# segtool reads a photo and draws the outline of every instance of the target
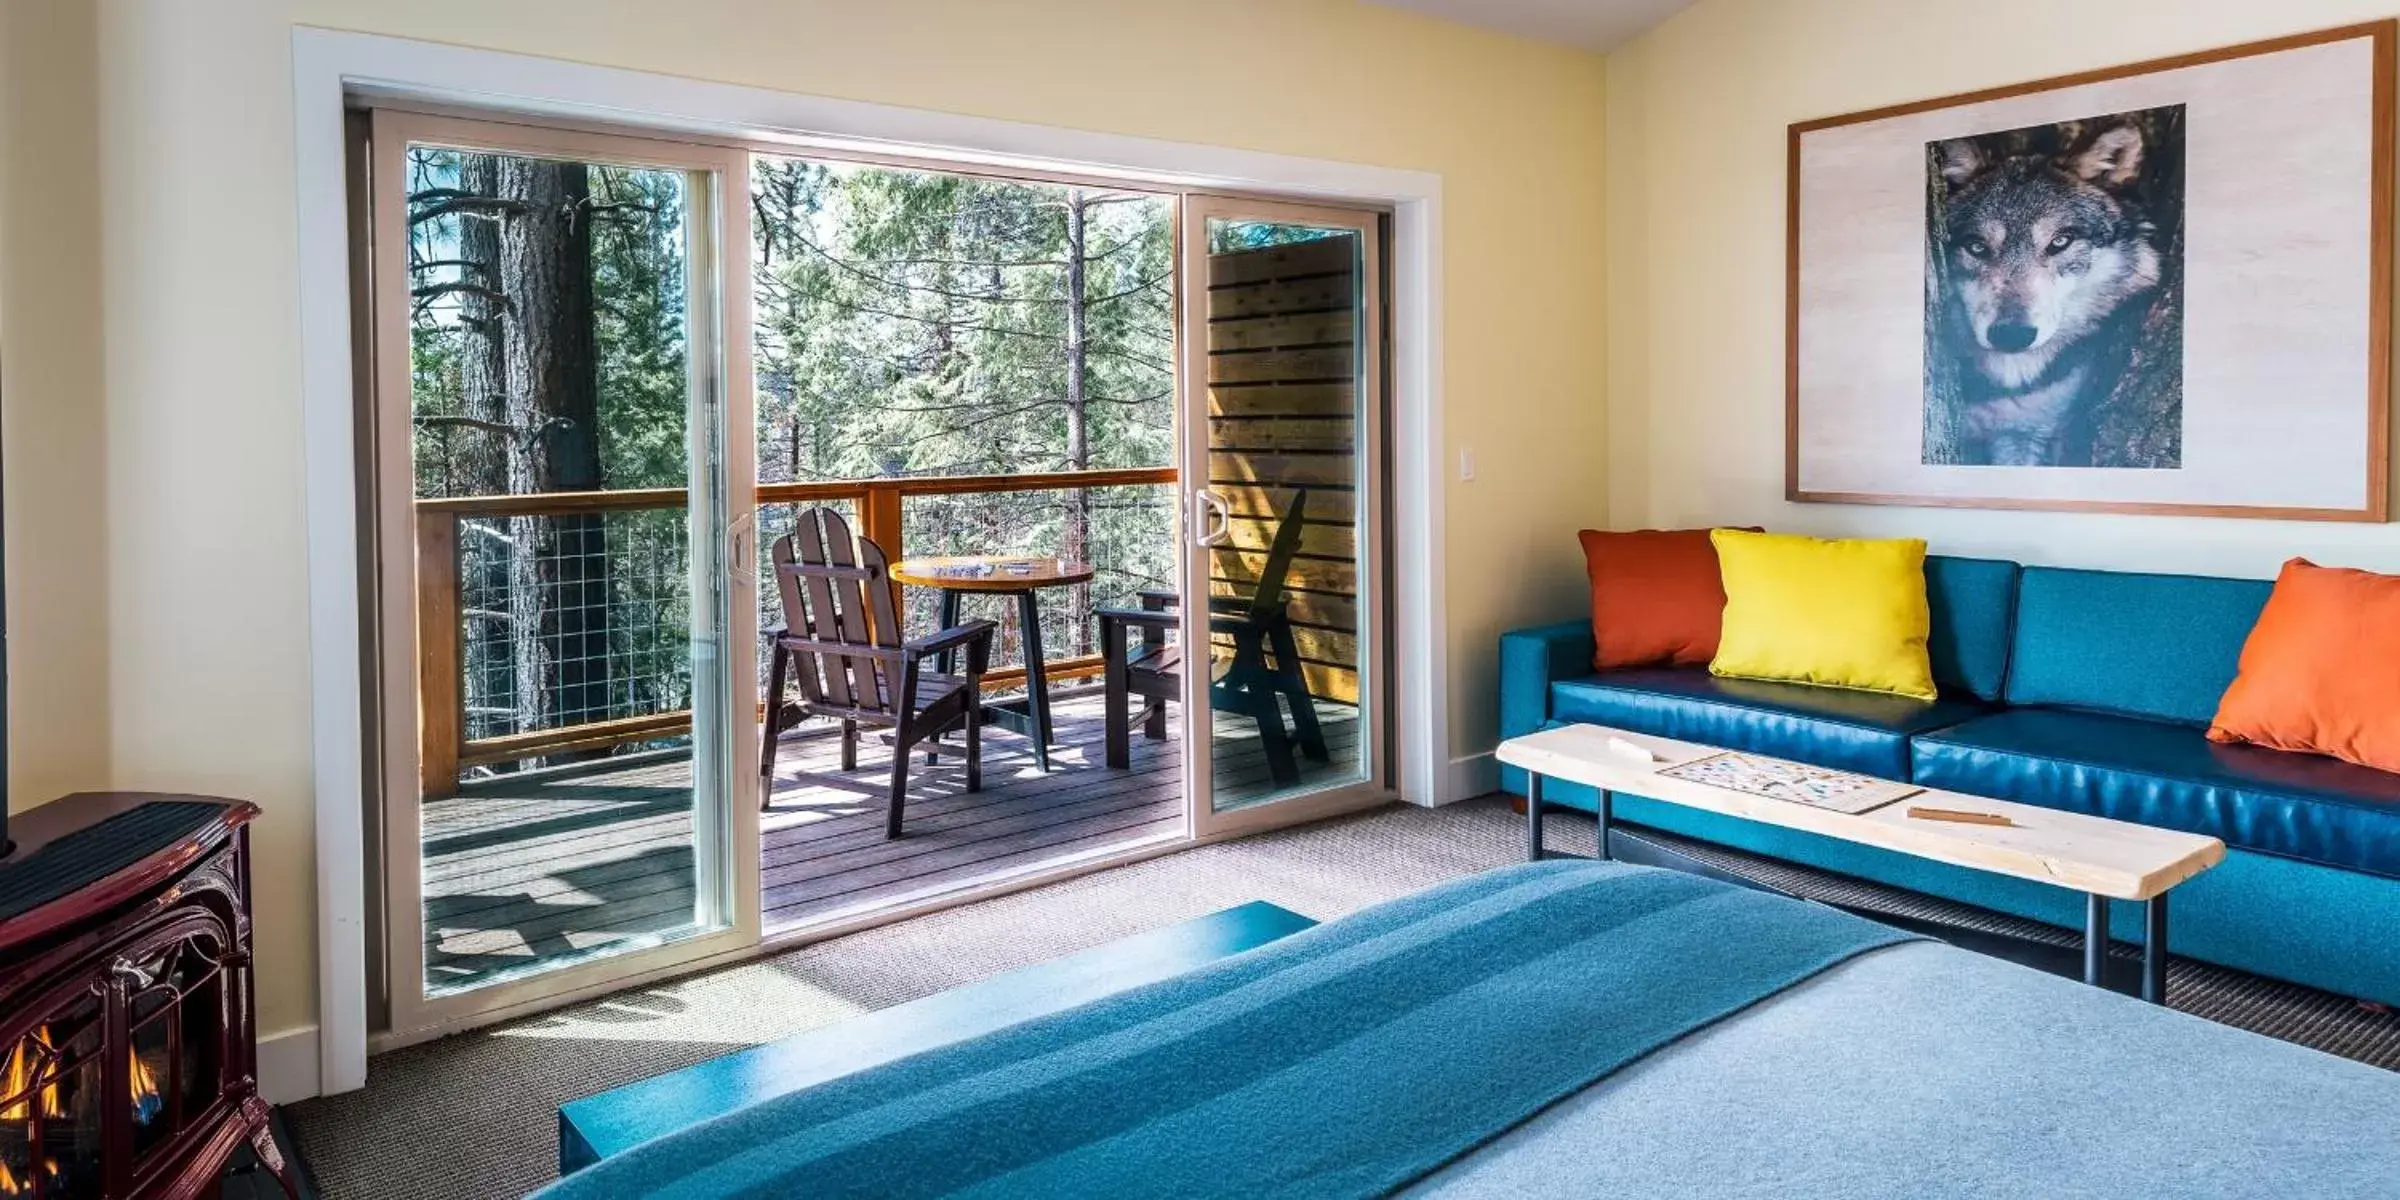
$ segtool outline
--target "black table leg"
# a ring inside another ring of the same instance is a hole
[[[940,631],[958,627],[961,613],[960,593],[955,589],[944,588],[940,592],[937,626]],[[939,673],[947,675],[952,674],[955,658],[955,650],[943,650],[937,655],[936,668]]]
[[[2107,898],[2097,894],[2089,894],[2087,898],[2087,914],[2083,963],[2083,979],[2088,985],[2099,986],[2104,985],[2109,933],[2109,906]]]
[[[939,590],[937,629],[945,631],[957,627],[961,614],[961,593],[955,589],[944,588]],[[948,675],[952,673],[956,654],[955,650],[943,650],[936,655],[935,668],[938,673]],[[926,761],[930,766],[937,763],[942,734],[936,733],[926,741]]]
[[[1526,848],[1526,858],[1528,862],[1539,861],[1543,858],[1544,809],[1543,792],[1543,777],[1537,773],[1529,773],[1525,800],[1527,819]]]
[[[1613,821],[1612,804],[1612,793],[1606,789],[1598,789],[1596,795],[1596,838],[1597,858],[1604,861],[1611,859],[1610,836]]]
[[[1026,671],[1028,714],[1031,719],[1029,735],[1033,739],[1038,767],[1046,772],[1050,769],[1049,746],[1052,739],[1052,727],[1042,641],[1037,589],[1029,589],[1018,594]]]
[[[2142,999],[2161,1006],[2166,1003],[2167,971],[2167,940],[2168,924],[2167,893],[2161,893],[2144,903],[2144,950],[2142,984]]]

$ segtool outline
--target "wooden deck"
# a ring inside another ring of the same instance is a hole
[[[788,735],[779,752],[772,804],[762,821],[765,926],[771,930],[854,908],[887,905],[1070,857],[1179,833],[1185,825],[1178,723],[1163,743],[1136,736],[1127,770],[1103,766],[1100,698],[1089,694],[1058,698],[1051,772],[1039,772],[1025,740],[997,728],[985,731],[985,789],[967,794],[958,757],[913,764],[903,838],[886,840],[882,828],[891,754],[871,737],[862,743],[858,770],[843,773],[829,729]],[[466,988],[548,962],[642,944],[690,928],[694,896],[690,762],[678,755],[490,782],[424,805],[427,980],[436,989]],[[1218,791],[1224,808],[1272,787],[1248,723],[1220,713],[1216,733]],[[1355,710],[1327,705],[1321,711],[1333,764],[1304,763],[1304,780],[1347,768],[1356,755]]]

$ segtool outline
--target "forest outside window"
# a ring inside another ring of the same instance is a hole
[[[1004,475],[1173,466],[1175,198],[1162,194],[762,156],[754,159],[752,186],[754,356],[759,483]],[[1044,640],[1053,655],[1087,658],[1096,652],[1094,608],[1133,603],[1137,591],[1174,585],[1173,483],[1097,488],[911,495],[902,510],[898,553],[1051,555],[1095,564],[1097,577],[1043,610]],[[908,628],[932,628],[936,592],[908,588]],[[791,508],[762,508],[762,544],[781,534]],[[999,661],[1021,659],[1019,632],[1005,629]]]

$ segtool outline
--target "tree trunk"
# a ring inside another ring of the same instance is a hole
[[[1087,290],[1086,267],[1087,201],[1081,188],[1068,191],[1066,211],[1067,265],[1065,384],[1067,461],[1070,470],[1088,469],[1091,462],[1085,388],[1087,348]],[[1078,562],[1090,562],[1093,507],[1089,488],[1071,491],[1065,558]],[[1087,656],[1093,652],[1094,592],[1088,582],[1072,588],[1073,634],[1076,655]]]
[[[460,414],[477,424],[449,438],[450,444],[465,447],[447,459],[444,495],[489,495],[508,491],[508,462],[514,437],[505,432],[507,305],[501,295],[500,230],[506,219],[497,207],[468,207],[457,216],[461,281],[482,290],[460,292],[458,300],[463,336],[459,367]],[[503,630],[509,654],[499,662],[485,656],[478,670],[462,681],[468,711],[489,714],[505,696],[512,716],[503,733],[530,728],[539,715],[540,690],[519,683],[539,676],[525,674],[524,652],[533,639],[518,636],[512,582],[519,552],[513,549],[494,555],[489,541],[460,547],[462,571],[473,570],[475,590],[509,597],[510,622]],[[460,162],[458,189],[475,197],[498,198],[497,160],[487,155],[463,155]],[[471,727],[469,736],[481,736],[493,731]]]
[[[517,494],[593,490],[601,486],[597,433],[598,388],[592,281],[588,167],[502,156],[496,160],[500,195],[526,206],[500,229],[500,274],[509,312],[504,362],[504,423],[515,435],[508,438],[507,491]],[[551,518],[513,517],[510,595],[515,628],[521,728],[576,723],[608,717],[610,592],[603,517],[586,514]]]
[[[458,218],[461,280],[482,290],[461,292],[458,297],[461,322],[468,334],[460,365],[460,401],[463,415],[487,430],[505,423],[505,370],[507,303],[500,296],[500,231],[505,219],[497,210],[466,210]],[[503,441],[485,433],[465,440],[477,450],[464,456],[453,494],[493,494],[505,490],[507,450]],[[489,155],[464,155],[460,162],[459,190],[480,197],[498,197],[497,161]]]

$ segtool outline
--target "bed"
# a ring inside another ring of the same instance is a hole
[[[1830,909],[1669,871],[1594,862],[1548,862],[1501,869],[1363,911],[1194,971],[765,1101],[610,1157],[545,1189],[543,1199],[786,1196],[2123,1196],[2400,1195],[2399,1076],[1969,953]]]

